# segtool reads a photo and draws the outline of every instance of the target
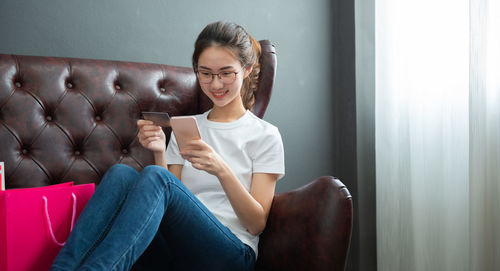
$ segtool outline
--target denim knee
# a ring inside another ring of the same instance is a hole
[[[115,164],[109,168],[107,172],[114,174],[117,172],[128,171],[135,172],[137,171],[133,168],[125,164]]]
[[[100,186],[105,183],[109,185],[113,186],[117,188],[120,187],[128,190],[129,187],[132,186],[136,179],[136,176],[138,176],[138,172],[133,168],[127,165],[123,164],[115,164],[107,170],[101,181]]]

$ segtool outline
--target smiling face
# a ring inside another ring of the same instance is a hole
[[[249,69],[243,68],[238,60],[228,49],[217,46],[212,46],[205,49],[200,55],[198,59],[198,66],[197,68],[199,73],[205,73],[218,74],[222,75],[222,73],[237,73],[234,82],[226,85],[217,75],[213,75],[213,80],[209,83],[199,83],[203,91],[210,99],[214,103],[214,107],[224,108],[225,107],[244,107],[242,102],[241,91],[243,80],[249,73]]]

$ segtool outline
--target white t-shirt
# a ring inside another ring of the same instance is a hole
[[[235,121],[227,123],[209,121],[207,117],[210,111],[195,116],[197,121],[202,140],[212,147],[230,167],[238,179],[249,192],[253,173],[267,173],[278,174],[280,179],[284,174],[284,151],[281,136],[276,127],[257,117],[252,112],[247,110],[243,116]],[[172,133],[166,152],[167,164],[178,164],[183,165],[182,174],[182,182],[219,220],[222,224],[229,228],[242,242],[250,246],[257,256],[259,236],[251,235],[240,222],[229,201],[217,177],[206,172],[193,168],[190,162],[181,157],[175,137]]]

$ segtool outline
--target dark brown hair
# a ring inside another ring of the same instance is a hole
[[[254,93],[257,89],[258,79],[260,71],[260,67],[259,60],[261,53],[260,43],[250,36],[243,27],[234,23],[225,21],[219,21],[210,24],[205,27],[199,35],[195,43],[195,47],[192,59],[193,70],[197,71],[199,57],[205,49],[213,46],[217,46],[226,48],[233,52],[240,62],[243,68],[252,67],[252,72],[244,79],[241,93],[243,104],[246,109],[253,109],[255,98]]]

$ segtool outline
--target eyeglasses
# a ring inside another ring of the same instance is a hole
[[[216,74],[206,71],[199,71],[199,70],[196,72],[198,77],[199,82],[204,84],[208,84],[212,82],[214,78],[214,76],[216,76],[225,84],[229,84],[233,83],[236,79],[236,75],[242,70],[235,72],[223,71]]]

